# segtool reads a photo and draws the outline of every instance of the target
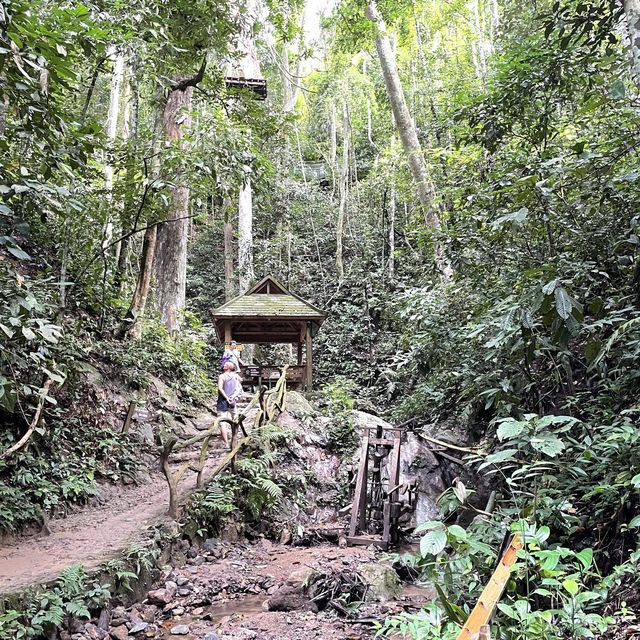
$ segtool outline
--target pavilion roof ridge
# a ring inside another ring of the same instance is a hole
[[[224,312],[233,307],[242,300],[251,296],[288,296],[296,300],[313,312],[309,315],[323,319],[326,317],[326,313],[297,294],[290,291],[277,279],[269,274],[262,278],[245,292],[236,296],[211,312],[214,317],[225,316]],[[256,293],[270,281],[278,291],[273,293]],[[295,315],[300,315],[299,310]],[[276,312],[275,315],[281,315]]]

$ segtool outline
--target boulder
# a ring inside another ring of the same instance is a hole
[[[379,600],[383,602],[397,598],[400,594],[401,590],[400,582],[397,573],[388,565],[380,563],[366,563],[358,566],[357,570],[364,579],[369,587],[367,595],[367,599],[372,599]]]
[[[127,628],[124,624],[120,626],[116,627],[109,630],[110,637],[114,640],[127,640],[129,637],[129,633]]]
[[[190,630],[189,626],[184,624],[180,624],[172,627],[170,631],[171,635],[185,635],[189,634]]]
[[[297,418],[302,419],[309,417],[313,417],[317,415],[317,412],[308,400],[301,393],[294,391],[288,391],[286,403],[286,412]]]
[[[164,607],[171,602],[176,594],[178,588],[176,583],[171,581],[167,581],[164,587],[149,592],[147,597],[149,601],[149,603]]]

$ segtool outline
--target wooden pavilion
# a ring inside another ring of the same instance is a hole
[[[297,364],[290,366],[287,371],[287,381],[311,391],[313,378],[312,371],[312,341],[325,318],[324,313],[297,295],[290,292],[272,276],[266,276],[245,293],[227,302],[212,313],[218,337],[225,345],[234,340],[239,343],[256,344],[297,344]],[[270,379],[278,375],[276,367],[267,365],[249,367],[244,379],[255,380]],[[303,364],[303,349],[305,356]]]

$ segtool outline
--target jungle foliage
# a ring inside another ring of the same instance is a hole
[[[445,585],[440,599],[419,615],[387,623],[422,638],[452,636],[479,591],[504,534],[515,529],[528,533],[527,550],[497,617],[504,638],[585,637],[599,633],[611,616],[633,618],[638,556],[640,344],[639,96],[623,3],[611,0],[515,2],[511,0],[380,0],[378,5],[389,29],[407,101],[429,169],[442,228],[431,228],[420,205],[391,113],[364,1],[341,0],[322,21],[315,42],[300,40],[300,2],[267,2],[269,12],[257,32],[258,49],[270,92],[265,102],[227,92],[223,75],[247,16],[231,2],[58,2],[11,0],[0,7],[0,445],[3,451],[21,438],[38,402],[45,402],[44,419],[27,447],[0,464],[0,528],[16,530],[65,504],[89,499],[99,478],[126,479],[134,443],[90,421],[77,407],[89,396],[77,373],[86,359],[114,371],[131,390],[145,389],[152,375],[168,377],[187,401],[202,402],[211,394],[218,347],[207,314],[225,298],[223,226],[234,219],[239,188],[250,178],[253,190],[253,258],[256,275],[275,273],[293,290],[329,313],[315,344],[316,378],[339,421],[355,406],[373,407],[392,420],[416,419],[433,430],[464,432],[476,454],[466,459],[476,491],[449,490],[442,499],[443,523],[427,523],[418,570]],[[144,229],[164,221],[179,172],[191,186],[187,308],[176,336],[160,328],[150,299],[142,340],[135,341],[120,332],[136,284]],[[192,515],[202,531],[228,512],[241,510],[248,519],[277,503],[277,490],[259,456],[195,502]],[[157,138],[156,112],[177,79],[194,76],[206,58],[206,69],[194,95],[188,153]],[[124,55],[128,106],[120,115],[114,142],[105,133],[116,51]],[[488,485],[498,494],[491,520],[471,521],[469,507],[483,508]],[[292,111],[283,108],[287,77],[299,85]],[[342,278],[337,267],[339,211],[344,213]],[[351,435],[335,429],[331,438],[337,450],[349,450]],[[282,69],[283,46],[305,78]],[[434,256],[441,247],[453,275],[443,275]],[[47,379],[55,383],[47,401],[41,391]],[[113,168],[112,189],[105,182],[106,166]]]

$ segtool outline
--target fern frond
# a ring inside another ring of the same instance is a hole
[[[268,478],[262,477],[257,480],[257,483],[260,488],[264,490],[271,499],[276,502],[282,499],[283,493],[281,488],[272,480]]]

